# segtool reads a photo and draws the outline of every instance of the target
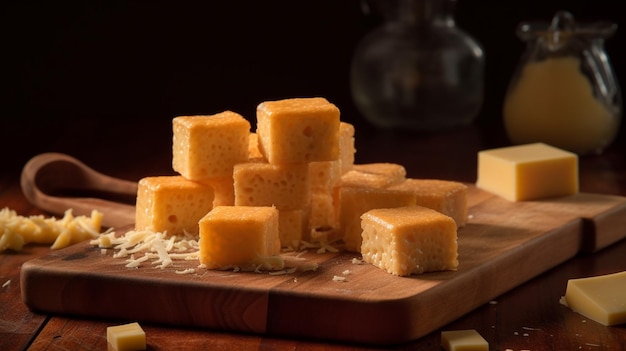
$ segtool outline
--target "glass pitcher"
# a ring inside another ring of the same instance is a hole
[[[382,0],[369,2],[385,16],[385,23],[366,35],[356,47],[351,64],[351,91],[356,106],[369,122],[379,127],[393,129],[406,129],[428,131],[470,124],[478,114],[483,102],[484,56],[481,46],[475,39],[455,24],[454,15],[455,0]]]
[[[503,106],[504,126],[511,142],[517,144],[542,142],[583,155],[601,153],[616,137],[621,118],[622,106],[620,89],[604,47],[604,40],[612,35],[617,27],[615,23],[604,21],[583,25],[575,21],[571,13],[562,10],[555,15],[550,23],[532,22],[521,23],[517,29],[517,36],[528,45],[510,83]]]

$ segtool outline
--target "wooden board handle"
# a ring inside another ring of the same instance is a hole
[[[71,156],[60,153],[45,153],[36,156],[29,160],[24,167],[21,176],[21,188],[29,202],[41,209],[60,216],[68,209],[72,209],[75,215],[90,215],[94,209],[104,213],[103,226],[108,227],[121,227],[135,223],[135,202],[137,190],[136,182],[111,177],[98,172]]]

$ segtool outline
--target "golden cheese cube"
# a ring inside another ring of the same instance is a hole
[[[200,262],[210,269],[220,269],[232,267],[238,267],[244,269],[254,268],[254,266],[266,263],[268,258],[280,254],[279,221],[279,211],[273,207],[243,206],[218,206],[211,211],[199,221],[200,233]]]
[[[622,325],[626,323],[626,271],[609,274],[568,280],[565,296],[564,297],[566,305],[576,312],[606,326]]]
[[[295,98],[275,101],[266,101],[257,106],[257,131],[260,151],[271,164],[286,164],[319,161],[328,161],[337,160],[339,156],[339,136],[340,114],[338,107],[323,98]]]
[[[326,193],[332,192],[334,188],[340,185],[341,179],[341,163],[338,159],[337,161],[327,161],[309,162],[309,168],[311,187],[311,192],[317,192],[315,191]]]
[[[234,205],[234,184],[232,176],[226,177],[219,177],[206,179],[200,182],[209,186],[213,188],[214,194],[213,207],[222,206],[230,206]]]
[[[280,210],[291,210],[305,208],[310,200],[310,192],[309,169],[307,164],[275,165],[267,163],[242,163],[235,165],[233,175],[236,206],[274,206]]]
[[[192,233],[198,233],[198,221],[213,208],[214,193],[210,186],[189,180],[181,176],[158,176],[142,178],[138,184],[135,226],[135,230],[149,230],[157,232],[166,232],[171,235],[179,235],[185,232]]]
[[[342,121],[340,122],[339,137],[339,158],[341,165],[341,175],[352,169],[355,159],[355,155],[356,151],[355,146],[355,129],[353,125],[346,122]]]
[[[475,330],[470,329],[466,330],[441,331],[441,346],[446,351],[489,351],[489,343]]]
[[[137,322],[121,325],[106,327],[107,337],[107,341],[111,348],[116,351],[127,351],[146,350],[146,337],[145,333],[141,327]]]
[[[535,200],[552,197],[571,195],[577,193],[579,188],[578,171],[578,158],[576,154],[542,143],[534,143],[522,145],[512,146],[481,151],[478,154],[478,172],[476,186],[511,201]]]
[[[308,228],[311,230],[326,230],[338,227],[338,218],[336,208],[335,200],[332,193],[323,193],[319,192],[311,194],[311,202],[309,210],[309,221]]]
[[[467,186],[459,182],[435,179],[418,179],[410,178],[397,185],[390,187],[390,189],[396,189],[412,191],[416,194],[416,204],[422,206],[430,208],[453,218],[459,227],[465,226],[467,219]]]
[[[411,192],[407,191],[361,187],[341,187],[339,198],[340,202],[339,219],[340,228],[343,234],[343,239],[346,250],[354,252],[360,252],[362,240],[361,215],[370,210],[380,208],[390,208],[416,205],[416,196]]]
[[[204,180],[209,178],[226,177],[232,176],[232,171],[234,164],[248,161],[250,124],[243,116],[231,111],[226,111],[215,115],[201,116],[181,116],[173,118],[173,156],[172,165],[174,170],[186,178],[192,180]]]
[[[364,261],[372,264],[394,275],[405,276],[427,272],[450,270],[456,270],[458,263],[457,228],[453,219],[436,211],[420,206],[412,206],[396,208],[385,208],[370,210],[362,215],[362,240],[361,253]]]
[[[403,165],[391,163],[370,163],[368,164],[354,164],[351,169],[342,175],[341,180],[342,186],[355,186],[379,188],[387,188],[394,185],[399,184],[406,179],[406,171]]]
[[[258,139],[258,135],[256,133],[252,132],[249,136],[249,141],[248,158],[249,162],[267,162],[267,161],[259,149]]]
[[[281,245],[281,247],[297,250],[303,237],[304,227],[304,215],[302,210],[279,210],[279,234]]]

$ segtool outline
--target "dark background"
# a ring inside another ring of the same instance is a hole
[[[107,144],[129,138],[139,138],[155,147],[154,152],[168,152],[172,118],[178,115],[210,114],[232,109],[254,122],[256,105],[262,101],[301,96],[324,96],[340,108],[343,120],[365,128],[370,128],[353,105],[349,87],[349,69],[352,53],[360,38],[380,23],[379,15],[364,13],[361,0],[288,1],[284,0],[250,1],[4,1],[0,7],[1,83],[0,140],[5,160],[0,168],[19,169],[30,156],[47,151],[64,151],[55,140],[69,138],[79,143],[100,143],[105,150]],[[500,124],[502,102],[510,77],[525,47],[515,34],[516,25],[523,20],[550,20],[558,10],[569,10],[578,20],[591,21],[605,19],[622,24],[624,16],[619,1],[598,0],[590,1],[510,1],[458,0],[455,16],[457,24],[481,43],[486,54],[485,101],[475,125],[482,127]],[[605,45],[620,83],[626,81],[626,65],[623,48],[626,43],[623,27]],[[146,121],[146,130],[141,133],[124,131],[118,121]],[[111,155],[111,161],[116,157],[139,157],[130,150],[128,155]]]

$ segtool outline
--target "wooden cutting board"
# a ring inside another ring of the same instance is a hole
[[[309,338],[375,344],[390,344],[406,342],[428,334],[515,287],[582,252],[592,253],[626,237],[626,201],[624,197],[582,193],[572,196],[541,201],[511,202],[470,186],[468,224],[459,230],[459,270],[402,277],[393,276],[369,264],[355,264],[352,259],[360,256],[353,253],[307,253],[302,257],[320,264],[317,270],[282,275],[197,269],[192,275],[175,273],[186,268],[197,268],[198,261],[177,261],[174,267],[159,269],[147,262],[138,268],[125,268],[125,259],[113,258],[113,249],[103,254],[99,248],[83,243],[63,249],[25,263],[22,268],[21,284],[24,303],[33,310],[47,313],[160,323],[288,337]],[[333,280],[334,276],[345,277],[344,281]]]

